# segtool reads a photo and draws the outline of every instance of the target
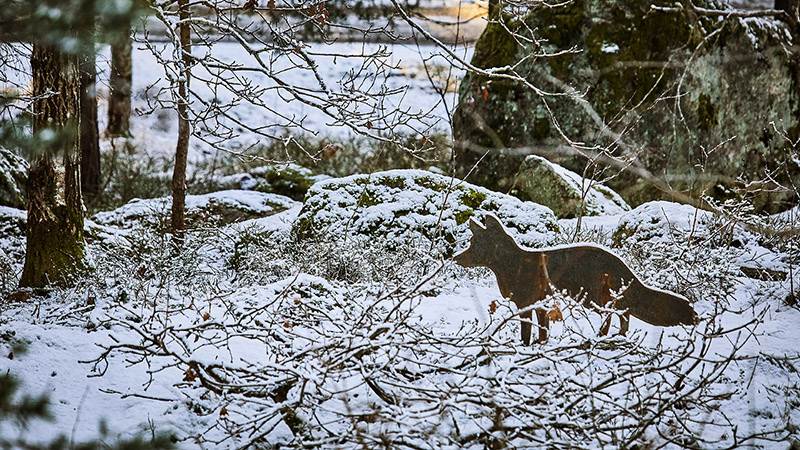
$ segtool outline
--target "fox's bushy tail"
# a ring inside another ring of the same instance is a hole
[[[624,292],[624,300],[620,306],[627,308],[632,315],[648,323],[659,326],[691,325],[698,323],[699,319],[690,302],[684,297],[669,292],[651,288],[642,284],[637,280]]]

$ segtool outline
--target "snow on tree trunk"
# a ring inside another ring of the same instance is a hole
[[[111,67],[109,83],[110,87],[110,93],[108,109],[108,121],[107,132],[111,137],[130,135],[131,92],[132,80],[132,45],[130,32],[120,34],[111,45]]]
[[[83,194],[89,198],[95,198],[100,193],[100,156],[96,88],[96,65],[94,43],[94,20],[91,16],[87,22],[87,26],[84,37],[86,47],[80,57],[80,142],[81,156],[80,160],[81,174],[81,187]]]
[[[179,81],[178,116],[179,123],[178,138],[172,184],[172,190],[173,200],[171,214],[171,223],[173,234],[177,243],[182,239],[185,226],[186,171],[190,130],[188,114],[188,87],[190,78],[191,44],[188,0],[178,0],[180,21],[179,28],[179,35],[181,50],[181,76]]]
[[[54,47],[34,43],[31,58],[33,92],[37,97],[33,104],[33,130],[41,139],[41,152],[34,158],[30,168],[27,186],[28,198],[27,208],[28,214],[26,254],[22,276],[20,282],[20,287],[42,287],[52,283],[67,284],[75,274],[85,267],[85,246],[83,232],[83,209],[80,185],[79,138],[79,108],[80,88],[78,56],[61,53]],[[63,156],[63,164],[58,164],[56,157]]]

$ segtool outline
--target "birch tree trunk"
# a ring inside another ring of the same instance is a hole
[[[41,151],[33,160],[29,171],[27,209],[28,214],[26,254],[20,287],[42,287],[52,284],[64,285],[69,283],[75,275],[85,268],[85,246],[83,232],[83,206],[80,187],[79,114],[80,85],[78,56],[64,54],[55,47],[36,43],[33,47],[31,61],[34,95],[38,97],[33,104],[33,131],[41,140]],[[60,155],[62,163],[56,161]]]

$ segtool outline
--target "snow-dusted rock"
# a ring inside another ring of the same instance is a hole
[[[357,175],[323,181],[312,186],[307,195],[303,208],[292,230],[298,238],[361,235],[384,239],[391,245],[399,245],[420,238],[435,241],[436,249],[446,254],[465,246],[468,235],[468,220],[472,217],[480,218],[489,212],[495,214],[522,245],[533,247],[541,246],[551,241],[559,229],[554,215],[550,209],[532,202],[524,202],[514,197],[494,192],[453,178],[419,170],[393,170],[367,175]]]
[[[711,238],[715,240],[719,240],[730,236],[730,229],[726,233],[722,233],[716,217],[713,213],[688,205],[664,201],[655,201],[645,203],[621,216],[618,225],[612,235],[613,246],[622,248],[628,241],[643,242],[670,242],[676,238],[700,240]]]
[[[21,208],[25,206],[24,194],[25,184],[27,178],[28,162],[13,151],[0,146],[0,206],[4,206],[17,207]]]
[[[761,236],[742,225],[708,211],[702,210],[689,205],[663,201],[656,201],[646,203],[622,215],[617,226],[612,235],[612,246],[620,248],[642,247],[646,248],[667,247],[674,244],[691,243],[710,250],[726,248],[733,259],[729,261],[739,267],[744,275],[757,278],[769,277],[782,279],[789,270],[785,255],[764,247],[761,241]]]
[[[240,173],[221,177],[211,183],[215,190],[226,189],[252,190],[262,192],[284,195],[298,201],[302,200],[308,190],[314,183],[331,177],[315,174],[309,169],[295,164],[261,166],[244,173]]]
[[[199,195],[187,195],[186,200],[186,208],[187,220],[190,225],[203,224],[222,225],[260,217],[265,217],[286,210],[298,203],[282,195],[240,190],[228,190]],[[167,228],[172,201],[170,196],[153,199],[136,199],[112,211],[96,213],[91,219],[99,225],[129,227],[136,224],[159,228]]]
[[[572,218],[582,214],[586,216],[607,215],[618,215],[630,210],[629,205],[612,189],[598,182],[591,180],[539,156],[533,155],[527,157],[521,166],[517,181],[520,191],[524,192],[524,197],[551,208],[556,215],[561,218]],[[583,202],[583,211],[581,207]]]

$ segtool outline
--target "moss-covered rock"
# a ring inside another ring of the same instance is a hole
[[[480,218],[487,213],[494,213],[515,236],[520,244],[535,247],[550,243],[559,229],[555,217],[548,208],[466,183],[460,180],[420,170],[394,170],[323,181],[314,185],[308,192],[302,209],[293,227],[293,234],[298,239],[363,236],[372,239],[382,239],[391,247],[422,239],[433,243],[432,250],[447,255],[465,245],[468,237],[468,220],[472,217]]]
[[[525,159],[520,168],[518,178],[518,190],[533,201],[548,207],[560,218],[572,218],[582,215],[587,216],[621,214],[631,209],[626,202],[612,189],[596,181],[584,177],[538,156],[532,155]]]
[[[200,195],[190,195],[186,197],[186,220],[190,227],[219,226],[272,215],[290,208],[298,203],[284,196],[251,191],[228,190]],[[136,199],[112,211],[96,213],[92,218],[95,224],[128,228],[138,226],[144,226],[161,230],[168,230],[171,205],[171,197],[151,199]]]
[[[24,194],[27,177],[28,163],[13,151],[0,146],[0,206],[7,206],[15,208],[25,208],[25,201]]]
[[[294,164],[272,165],[260,166],[246,172],[222,177],[205,187],[205,191],[226,190],[230,189],[251,190],[267,193],[272,193],[285,196],[298,201],[302,200],[310,187],[317,182],[329,178],[325,175],[314,174],[310,169]]]
[[[516,172],[524,158],[502,149],[522,147],[554,148],[565,143],[562,132],[574,142],[596,145],[620,155],[636,154],[643,167],[675,188],[697,196],[701,191],[721,199],[731,195],[730,187],[744,187],[748,180],[762,180],[766,171],[774,168],[780,182],[800,181],[800,165],[791,158],[788,139],[797,139],[800,128],[800,90],[795,82],[796,70],[789,34],[783,23],[770,19],[691,17],[681,12],[654,11],[650,5],[675,6],[668,0],[576,0],[557,6],[539,3],[521,18],[496,13],[475,48],[473,63],[480,68],[501,68],[515,62],[512,70],[549,95],[542,95],[520,83],[495,79],[479,74],[468,74],[461,84],[453,131],[461,170],[470,171],[488,148],[495,149],[469,178],[489,188],[531,199],[517,187]],[[670,196],[627,172],[608,183],[632,205]],[[777,211],[793,200],[794,192],[778,191],[751,195],[758,209]],[[586,161],[574,154],[553,160],[581,174]],[[725,7],[713,0],[697,0],[695,5],[712,8]],[[524,37],[515,39],[509,31]]]

